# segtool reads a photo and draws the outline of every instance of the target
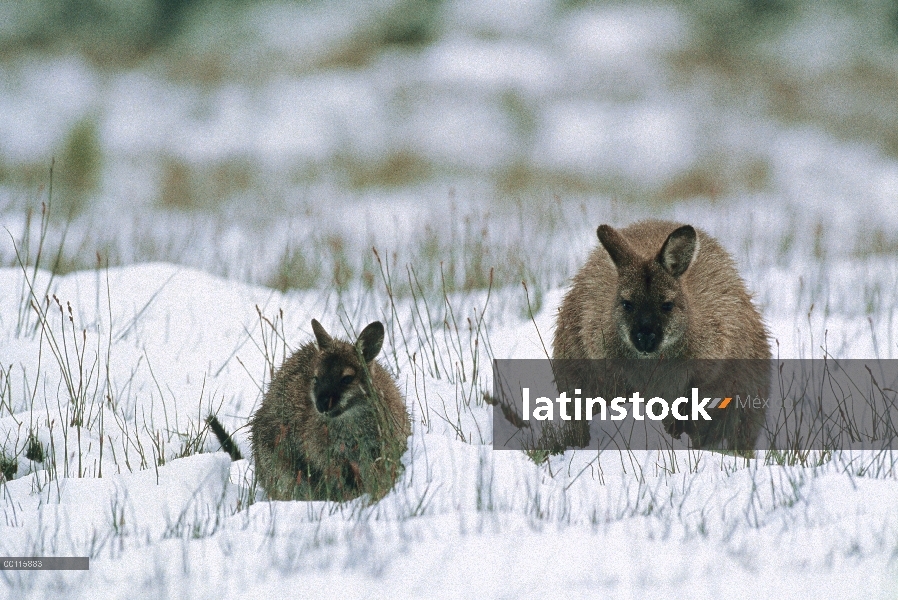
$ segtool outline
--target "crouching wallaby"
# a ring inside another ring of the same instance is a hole
[[[379,499],[391,489],[403,468],[401,458],[406,450],[411,427],[404,400],[394,380],[375,358],[382,348],[384,329],[380,322],[373,322],[363,330],[354,344],[331,337],[317,320],[311,321],[317,344],[309,342],[288,358],[274,376],[259,408],[251,419],[251,442],[256,478],[271,499],[331,500],[344,501],[369,493],[373,501]]]
[[[272,500],[348,500],[367,493],[376,501],[392,488],[403,467],[400,459],[406,450],[411,428],[404,400],[393,379],[375,359],[382,346],[385,330],[380,322],[372,322],[361,333],[355,344],[331,338],[317,320],[311,321],[317,344],[308,342],[288,359],[275,374],[261,405],[250,421],[252,452],[257,480]],[[242,458],[237,446],[214,415],[206,420],[224,450],[236,461]]]
[[[693,385],[703,390],[722,389],[730,394],[749,393],[766,397],[769,388],[768,363],[770,355],[767,331],[728,253],[711,236],[688,225],[653,220],[638,222],[618,231],[605,224],[596,230],[600,243],[574,278],[559,310],[553,344],[553,359],[629,359],[676,360],[715,359],[693,362],[687,377],[665,393],[686,396]],[[664,420],[665,430],[676,438],[687,432],[694,448],[725,446],[749,455],[764,421],[764,410],[744,407],[711,422]],[[581,428],[570,435],[581,445],[589,440],[589,431]]]

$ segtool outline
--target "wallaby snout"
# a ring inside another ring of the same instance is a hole
[[[631,330],[631,340],[636,350],[643,353],[650,353],[654,352],[658,345],[661,335],[661,330],[657,323],[649,317],[645,317],[642,321],[640,325]]]

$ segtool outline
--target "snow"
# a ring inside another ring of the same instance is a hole
[[[49,60],[23,59],[11,66],[4,66],[0,86],[0,149],[6,160],[17,163],[39,160],[57,151],[62,140],[60,136],[70,129],[78,119],[90,111],[98,99],[98,78],[83,60],[73,57],[66,57]]]
[[[104,72],[77,57],[33,54],[0,63],[0,157],[7,170],[43,173],[77,122],[94,123],[99,134],[101,174],[85,215],[123,230],[159,206],[161,185],[172,165],[182,176],[189,202],[225,211],[264,201],[277,202],[284,212],[299,213],[307,196],[360,197],[375,202],[384,196],[445,195],[448,187],[479,198],[495,196],[510,166],[524,170],[538,189],[570,175],[593,196],[626,189],[629,196],[653,195],[690,172],[711,172],[726,198],[747,194],[751,185],[797,206],[814,207],[865,202],[894,217],[897,161],[874,144],[848,142],[812,124],[773,119],[768,112],[774,100],[762,86],[735,89],[711,73],[675,74],[669,58],[688,55],[697,40],[696,26],[679,7],[661,4],[593,6],[562,10],[543,0],[521,2],[448,3],[442,10],[438,39],[418,50],[363,47],[383,18],[402,4],[389,0],[371,0],[360,5],[343,1],[325,5],[263,2],[222,15],[197,14],[174,66],[158,59]],[[782,56],[785,73],[815,70],[840,74],[873,42],[847,25],[848,16],[833,9],[805,10],[763,49],[764,56]],[[408,157],[422,166],[407,184],[355,183],[393,157]],[[18,211],[33,193],[34,176],[23,186],[14,181],[2,200]],[[231,189],[219,180],[244,164],[251,173],[248,189]],[[360,65],[340,63],[341,52],[362,43]],[[221,78],[189,76],[206,62],[224,69]],[[747,185],[739,170],[759,165],[761,180]],[[275,234],[276,218],[261,225],[267,235]],[[3,218],[14,218],[15,210],[4,210]]]
[[[820,466],[777,466],[704,452],[670,454],[569,452],[538,465],[521,453],[492,450],[492,409],[483,403],[492,358],[544,358],[567,281],[596,244],[595,227],[653,217],[690,222],[716,236],[731,253],[766,322],[776,357],[898,358],[898,201],[898,159],[874,140],[840,135],[812,120],[775,118],[769,89],[749,78],[732,83],[711,69],[689,69],[701,28],[680,4],[595,4],[497,0],[441,3],[432,41],[418,48],[377,45],[386,16],[413,4],[393,0],[322,3],[261,2],[197,13],[169,54],[103,69],[82,58],[45,52],[7,53],[0,65],[0,265],[0,298],[0,454],[14,456],[18,473],[0,486],[0,555],[90,555],[90,572],[0,572],[0,597],[260,597],[481,597],[892,597],[898,588],[895,459],[890,455],[837,454]],[[275,366],[311,336],[312,317],[345,338],[378,318],[388,330],[381,360],[396,374],[414,422],[402,478],[380,503],[270,502],[253,485],[252,460],[232,461],[202,429],[204,416],[214,411],[249,457],[248,422]],[[17,269],[12,241],[23,240],[30,207],[32,250],[39,235],[40,193],[28,178],[45,171],[76,123],[95,123],[101,146],[100,186],[71,223],[52,221],[43,265],[66,231],[65,256],[78,270],[61,276]],[[838,7],[806,8],[753,50],[778,77],[802,85],[848,74],[878,42]],[[323,273],[308,289],[279,292],[268,287],[287,250],[296,251]],[[686,200],[665,196],[669,185],[698,172],[712,183]],[[399,184],[376,177],[394,159],[411,161],[423,173]],[[184,209],[164,206],[159,191],[166,178],[182,179]],[[890,82],[893,55],[878,48],[869,76]],[[34,30],[40,2],[0,11]],[[392,269],[393,304],[371,255],[372,246]],[[822,94],[846,120],[865,108]],[[30,433],[48,454],[43,464],[25,457]],[[510,192],[502,181],[519,171],[533,186]],[[332,286],[332,271],[347,264],[353,275],[345,287]],[[496,265],[494,288],[465,283]],[[408,264],[423,278],[425,290],[412,297]],[[243,168],[248,179],[229,188],[218,180]],[[91,270],[95,250],[118,267]],[[456,268],[445,296],[439,278]],[[15,36],[0,15],[0,37]]]
[[[490,407],[463,398],[469,383],[436,376],[422,346],[414,367],[408,353],[413,350],[391,325],[381,359],[396,368],[415,423],[404,472],[393,491],[379,503],[267,502],[260,491],[253,504],[251,461],[231,461],[208,436],[197,453],[181,458],[185,434],[198,429],[206,413],[221,406],[219,415],[249,456],[245,424],[266,381],[265,336],[255,306],[275,322],[283,308],[283,332],[291,348],[311,338],[309,319],[320,318],[333,332],[340,332],[332,295],[317,291],[282,294],[171,265],[147,264],[57,277],[51,289],[63,306],[72,305],[75,335],[50,307],[46,335],[15,334],[23,273],[16,269],[0,270],[0,344],[8,389],[0,394],[0,403],[12,403],[0,417],[2,447],[21,450],[31,427],[44,447],[55,448],[56,474],[20,455],[18,475],[1,489],[0,553],[10,556],[35,554],[92,555],[88,573],[5,573],[8,594],[40,595],[61,584],[72,597],[118,597],[139,592],[156,596],[255,596],[288,586],[316,595],[438,597],[567,595],[580,598],[602,589],[617,596],[641,596],[659,592],[703,597],[814,594],[824,597],[870,597],[884,593],[895,583],[892,559],[898,524],[890,502],[897,490],[892,462],[869,455],[839,456],[820,467],[783,467],[701,452],[675,457],[639,452],[625,454],[570,451],[538,467],[520,452],[492,451]],[[780,353],[794,356],[813,348],[804,336],[828,330],[831,351],[849,357],[867,354],[872,342],[864,318],[842,313],[804,323],[784,309],[769,311],[769,328],[782,339]],[[495,357],[539,358],[543,351],[533,323],[506,315],[487,328]],[[68,340],[70,370],[85,374],[89,423],[82,428],[61,426],[74,409],[47,338],[50,332]],[[360,306],[350,321],[355,330],[390,310],[383,297],[358,292],[342,298],[342,306]],[[534,322],[545,340],[550,337],[554,310],[564,290],[548,292]],[[450,298],[457,315],[468,315],[486,300],[482,293]],[[396,312],[408,336],[414,304],[401,300]],[[80,341],[85,327],[82,368],[71,343]],[[267,345],[277,361],[289,350]],[[39,271],[36,289],[43,289],[49,274]],[[789,340],[788,331],[796,325],[804,332]],[[782,287],[774,277],[764,284]]]
[[[632,66],[635,57],[642,60],[684,47],[689,40],[689,28],[681,14],[671,6],[632,6],[618,5],[578,11],[566,17],[564,25],[565,33],[561,36],[566,42],[572,55],[598,65],[614,64]]]
[[[696,160],[695,133],[686,114],[680,110],[651,103],[622,105],[591,102],[559,102],[548,107],[543,116],[545,124],[538,144],[539,152],[537,160],[557,169],[578,172],[588,177],[596,175],[633,177],[657,185],[686,168]]]
[[[425,60],[427,69],[436,83],[463,86],[467,90],[502,91],[506,89],[519,89],[532,94],[548,91],[557,87],[556,76],[561,70],[550,55],[531,44],[511,41],[490,42],[460,38],[434,45],[429,51]]]

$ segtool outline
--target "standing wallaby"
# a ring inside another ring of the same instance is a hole
[[[403,467],[400,459],[406,450],[411,427],[404,400],[394,380],[375,358],[382,348],[384,329],[380,322],[373,322],[363,330],[354,344],[332,338],[315,319],[310,322],[318,345],[310,341],[288,358],[274,376],[259,408],[251,419],[251,441],[256,477],[271,499],[331,500],[346,501],[368,492],[373,500],[380,499],[392,488]]]
[[[652,220],[638,222],[618,231],[607,225],[598,226],[599,244],[577,275],[559,310],[553,344],[553,359],[759,359],[751,361],[703,361],[704,368],[683,385],[727,389],[731,394],[749,392],[766,398],[768,387],[767,362],[771,357],[766,329],[728,253],[711,236],[691,226]],[[733,410],[726,418],[711,423],[665,420],[666,430],[677,438],[684,432],[690,435],[693,447],[714,446],[726,439],[729,448],[749,451],[764,421],[763,409]],[[688,387],[667,393],[686,394]]]

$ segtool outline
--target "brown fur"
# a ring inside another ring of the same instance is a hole
[[[638,222],[618,231],[606,225],[600,226],[597,232],[600,242],[576,276],[559,309],[553,345],[553,358],[558,359],[771,359],[767,331],[729,255],[714,238],[700,230],[672,222],[650,220]],[[754,440],[763,422],[763,410],[743,410],[727,414],[739,416],[723,430],[705,427],[698,431],[691,421],[665,423],[669,433],[677,437],[684,432],[690,434],[694,447],[719,443],[725,437],[730,447],[740,445],[743,449]],[[708,363],[700,382],[690,381],[687,386],[702,384],[706,389],[726,380],[729,392],[734,393],[732,382],[746,386],[736,390],[766,396],[767,386],[763,362]],[[745,374],[734,374],[732,369],[745,369]],[[686,395],[688,388],[678,390],[678,395]]]
[[[383,327],[378,321],[365,328],[355,344],[330,337],[316,320],[312,320],[317,343],[309,342],[287,359],[275,375],[261,404],[251,421],[251,441],[257,479],[272,500],[332,500],[345,501],[368,492],[374,501],[385,495],[393,486],[403,467],[400,460],[406,449],[411,427],[404,400],[394,380],[374,357],[379,352],[383,339]]]

